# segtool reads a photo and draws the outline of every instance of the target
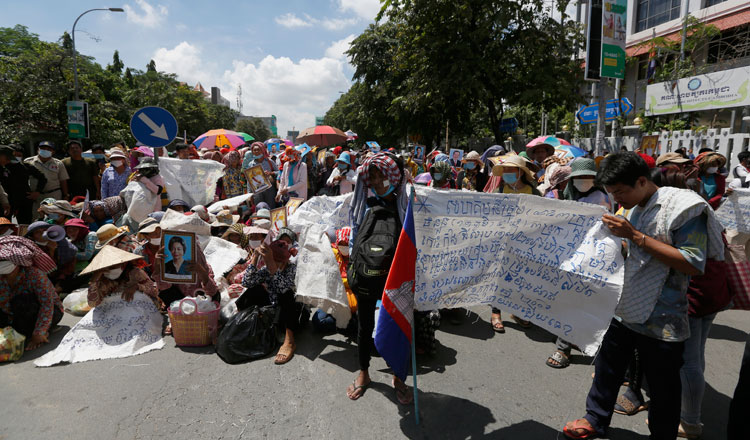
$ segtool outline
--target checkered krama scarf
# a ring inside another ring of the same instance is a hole
[[[16,265],[25,267],[34,266],[46,273],[50,273],[56,269],[56,263],[32,241],[23,237],[13,236],[0,237],[0,260],[6,260],[11,262]]]
[[[369,178],[369,172],[370,166],[374,166],[378,168],[385,178],[389,180],[391,184],[397,187],[401,184],[402,174],[399,169],[398,165],[392,157],[384,153],[379,153],[365,159],[358,169],[358,179],[362,179],[364,185],[368,188],[370,187]]]

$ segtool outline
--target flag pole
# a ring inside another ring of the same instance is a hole
[[[415,332],[415,328],[416,322],[414,318],[414,310],[412,316],[411,337],[412,341],[411,346],[412,367],[413,373],[413,396],[415,412],[415,420],[417,427],[419,424],[418,399],[417,376],[416,355],[416,351],[415,347],[416,343]],[[412,184],[410,199],[412,203],[415,199],[415,189]],[[414,294],[414,284],[412,290],[412,294]],[[416,276],[415,279],[412,283],[416,283]],[[416,260],[415,262],[415,270],[416,268]]]

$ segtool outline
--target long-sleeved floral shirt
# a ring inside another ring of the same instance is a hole
[[[296,264],[292,263],[288,263],[286,267],[272,275],[271,275],[266,266],[259,270],[255,265],[249,264],[241,284],[246,288],[251,288],[261,284],[265,286],[269,293],[269,300],[274,305],[278,304],[278,297],[287,291],[295,289]]]
[[[47,335],[53,318],[54,308],[56,307],[63,313],[63,308],[60,299],[48,277],[40,270],[35,267],[20,267],[17,284],[12,288],[5,280],[0,279],[0,310],[12,317],[11,301],[15,296],[27,294],[35,295],[40,305],[40,309],[38,315],[33,334],[43,336]]]

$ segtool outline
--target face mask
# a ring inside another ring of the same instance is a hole
[[[503,174],[502,178],[505,183],[509,184],[513,184],[517,182],[518,178],[516,174],[517,173],[503,173]]]
[[[116,160],[111,162],[112,166],[117,167],[119,167],[123,165],[125,163],[121,160]]]
[[[594,185],[594,181],[590,179],[574,179],[573,182],[574,187],[580,192],[584,193],[587,192],[592,189]]]
[[[7,236],[12,234],[13,232],[13,230],[9,228],[6,232],[1,235],[3,236]]]
[[[100,160],[105,159],[105,158],[104,154],[95,154],[93,155],[94,159]]]
[[[5,261],[0,261],[0,275],[5,275],[11,273],[16,267],[16,265],[10,261],[4,260]]]
[[[44,246],[48,243],[47,242],[46,240],[41,240],[43,241],[35,241],[36,244],[40,246]]]
[[[386,197],[392,193],[395,189],[395,186],[391,185],[389,185],[389,187],[387,191],[384,194],[380,195],[376,193],[376,197],[379,199],[385,198]],[[387,181],[388,180],[384,181],[387,182]]]
[[[109,279],[114,280],[120,277],[123,271],[123,269],[118,267],[118,268],[108,270],[108,271],[104,272],[104,276]]]
[[[157,246],[159,246],[161,242],[161,238],[153,238],[149,240],[150,244]]]
[[[59,214],[55,213],[50,213],[46,216],[48,216],[48,218],[54,221],[60,220],[58,219],[60,218]]]
[[[433,176],[434,180],[439,181],[441,181],[443,178],[443,174],[441,173],[434,173]]]
[[[344,170],[348,168],[348,165],[344,164],[339,164],[337,165],[340,170]]]
[[[476,163],[472,162],[468,162],[464,164],[464,168],[468,170],[472,170],[476,167]]]
[[[52,156],[52,152],[48,150],[44,149],[40,149],[38,154],[39,154],[40,157],[45,158],[49,158]]]
[[[706,171],[707,174],[714,174],[718,172],[718,167],[708,167]]]
[[[262,242],[259,240],[251,240],[247,243],[251,246],[250,247],[254,249],[260,246]]]
[[[350,250],[348,246],[340,246],[342,247],[338,247],[339,252],[344,256],[349,256]]]
[[[252,156],[254,160],[258,160],[264,157],[263,156],[263,155],[252,155]]]
[[[14,157],[13,162],[17,163],[21,163],[21,158],[17,157]]]

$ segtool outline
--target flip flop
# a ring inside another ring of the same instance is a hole
[[[524,320],[514,315],[510,315],[511,319],[517,323],[517,324],[523,328],[529,328],[533,325],[528,321]]]
[[[572,429],[568,429],[567,425],[563,428],[563,432],[565,436],[569,439],[593,439],[599,437],[599,433],[588,426],[588,423],[585,419],[578,419],[573,422]],[[580,430],[584,430],[584,432],[580,434],[577,432]],[[582,425],[585,420],[587,425]]]
[[[296,349],[296,345],[291,345],[284,349],[285,346],[282,346],[277,353],[276,358],[273,362],[277,365],[282,365],[288,363],[292,358]],[[278,360],[278,356],[285,356],[284,360]],[[291,346],[291,349],[287,348]]]
[[[617,400],[614,408],[614,412],[619,414],[631,416],[648,409],[648,403],[637,403],[633,401],[624,395],[620,395]]]
[[[494,331],[498,333],[505,333],[505,329],[501,318],[499,317],[493,317],[495,316],[491,317],[491,324]]]
[[[568,367],[570,365],[570,361],[568,355],[557,349],[547,360],[546,365],[556,369],[560,369]],[[552,361],[558,362],[555,364],[550,362]]]
[[[356,385],[356,378],[353,382],[351,387],[347,388],[347,395],[350,399],[351,400],[357,400],[362,397],[368,388],[371,383],[371,380],[366,383],[362,385]],[[361,389],[362,391],[359,395],[355,397],[351,397],[351,394],[355,393],[358,389]]]
[[[413,399],[413,395],[409,392],[409,388],[402,382],[400,383],[400,387],[396,385],[395,379],[393,379],[392,384],[396,393],[396,398],[399,403],[403,405],[407,405],[412,403]]]

